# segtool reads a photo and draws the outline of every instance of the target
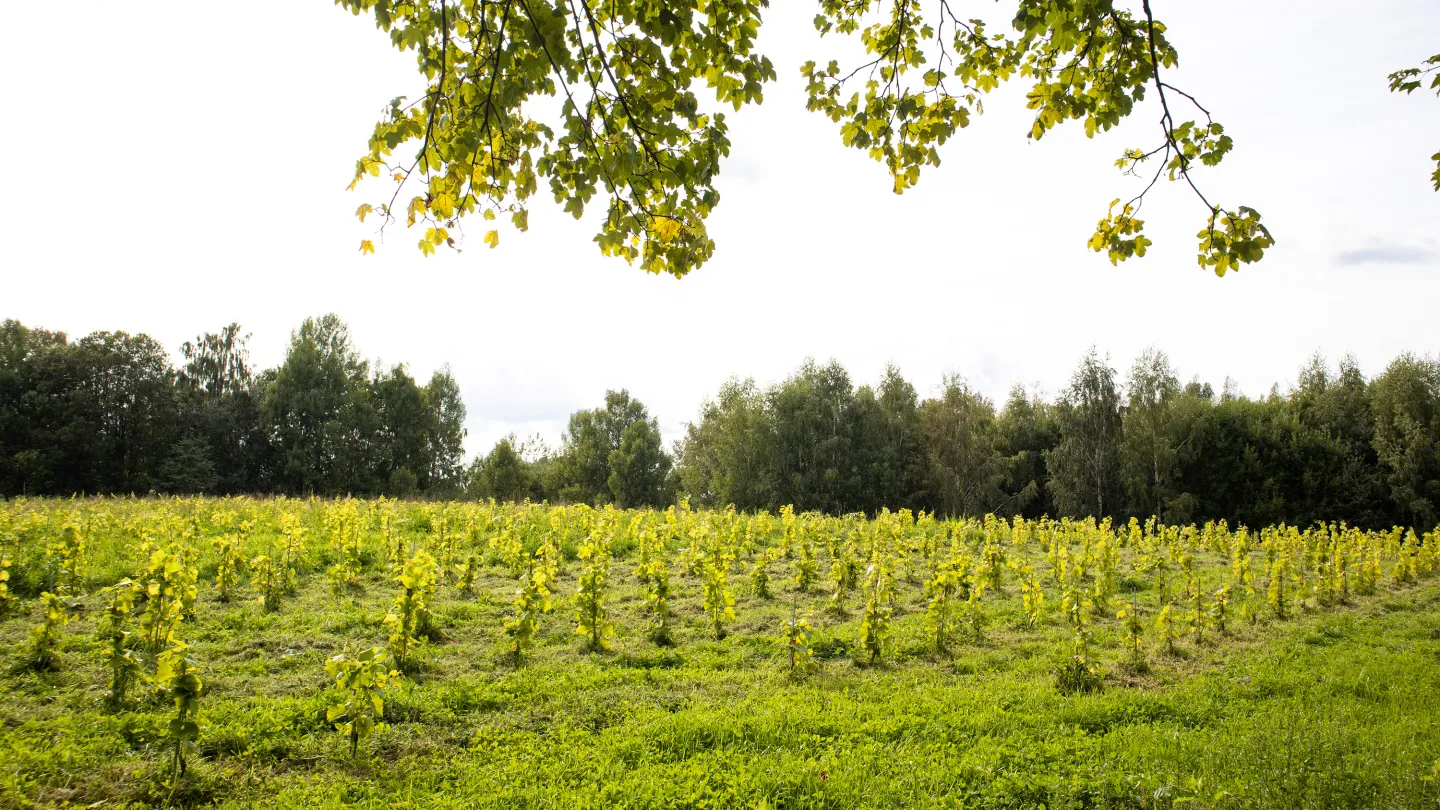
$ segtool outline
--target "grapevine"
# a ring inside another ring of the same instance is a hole
[[[55,669],[58,658],[58,645],[61,631],[73,619],[72,606],[53,593],[45,592],[40,597],[43,619],[41,623],[31,630],[29,639],[30,649],[29,662],[32,667],[38,670]]]
[[[813,635],[809,622],[809,614],[801,618],[798,614],[798,605],[792,601],[792,609],[790,619],[786,622],[784,638],[789,658],[789,671],[794,674],[809,664],[813,655],[810,644]]]
[[[866,605],[859,630],[859,647],[868,657],[869,664],[878,664],[883,659],[890,636],[890,623],[893,595],[891,574],[881,549],[877,547],[866,571]]]
[[[176,784],[185,774],[187,765],[185,754],[196,752],[199,729],[197,717],[203,684],[199,676],[199,666],[186,654],[189,645],[176,641],[159,658],[155,682],[162,695],[169,696],[175,708],[175,713],[168,725],[172,757],[172,779]]]
[[[131,684],[143,675],[143,663],[137,651],[132,648],[130,626],[133,616],[135,601],[144,591],[140,585],[128,579],[124,579],[109,588],[111,597],[106,609],[105,620],[101,627],[101,636],[105,644],[106,664],[110,672],[110,684],[105,696],[106,703],[112,710],[124,704]]]
[[[383,692],[390,679],[398,676],[398,672],[390,668],[388,652],[383,648],[376,647],[361,652],[353,658],[342,653],[327,659],[325,666],[326,672],[333,678],[340,700],[327,708],[326,720],[348,739],[351,757],[356,756],[359,743],[375,731],[385,729],[381,720],[384,710]]]
[[[586,637],[592,650],[605,650],[608,646],[608,639],[614,635],[614,628],[608,617],[605,593],[610,567],[610,537],[606,534],[592,535],[579,549],[578,555],[584,565],[579,578],[576,596],[576,634]]]
[[[505,622],[505,630],[511,641],[511,652],[514,663],[518,667],[525,651],[529,649],[538,630],[541,616],[550,611],[552,604],[549,586],[554,580],[556,569],[554,546],[547,543],[529,557],[512,605],[513,615]]]

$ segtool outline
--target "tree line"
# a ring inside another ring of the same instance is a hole
[[[1249,525],[1343,520],[1360,527],[1433,526],[1440,518],[1440,361],[1408,354],[1399,356],[1373,381],[1349,357],[1332,369],[1317,355],[1303,366],[1292,389],[1248,399],[1228,381],[1220,392],[1198,381],[1183,383],[1163,351],[1146,350],[1124,377],[1092,349],[1053,401],[1016,386],[999,408],[957,376],[945,378],[937,395],[924,400],[895,367],[888,368],[877,385],[855,385],[843,365],[808,361],[786,380],[763,390],[752,380],[731,379],[706,403],[674,448],[673,463],[660,449],[658,430],[642,406],[623,392],[609,394],[605,408],[573,415],[560,450],[552,453],[541,441],[506,438],[471,466],[471,496],[660,506],[680,494],[697,506],[773,511],[784,505],[834,514],[906,508],[950,515],[1157,517],[1175,523],[1223,519]]]
[[[6,321],[0,328],[0,493],[11,495],[162,492],[336,494],[486,498],[660,507],[682,496],[697,506],[776,510],[782,505],[834,514],[907,508],[947,515],[1150,517],[1177,523],[1218,519],[1253,525],[1341,520],[1363,527],[1430,526],[1440,520],[1440,360],[1404,353],[1370,380],[1350,357],[1332,368],[1316,355],[1301,368],[1295,385],[1257,398],[1244,397],[1228,380],[1219,392],[1196,379],[1184,384],[1163,351],[1146,350],[1123,376],[1092,348],[1053,400],[1017,386],[999,407],[954,375],[927,399],[892,365],[875,385],[856,385],[842,364],[807,361],[790,377],[764,389],[748,378],[727,380],[668,452],[654,416],[625,390],[608,392],[603,406],[573,413],[558,448],[509,436],[467,466],[463,462],[465,407],[450,372],[438,370],[423,387],[400,365],[378,369],[359,357],[347,326],[334,315],[308,319],[294,332],[281,366],[255,373],[238,324],[181,345],[182,365],[173,368],[163,347],[148,336],[101,331],[71,343],[64,335]]]
[[[99,331],[72,342],[64,333],[26,327],[12,319],[0,324],[0,494],[7,496],[136,493],[446,494],[463,490],[464,405],[456,382],[447,370],[437,371],[423,387],[400,365],[380,369],[361,359],[347,326],[334,314],[305,320],[293,333],[281,365],[257,372],[252,368],[245,335],[236,323],[181,345],[182,366],[174,367],[163,345],[147,335]]]
[[[782,504],[834,513],[908,507],[942,514],[1160,518],[1173,523],[1224,519],[1253,526],[1342,520],[1365,527],[1432,526],[1440,519],[1440,361],[1404,353],[1371,381],[1349,357],[1332,370],[1318,355],[1301,368],[1296,386],[1251,400],[1229,383],[1218,393],[1206,382],[1182,383],[1164,353],[1149,349],[1138,358],[1125,379],[1092,349],[1053,402],[1016,386],[1000,408],[955,376],[945,379],[937,396],[924,400],[892,366],[876,386],[854,386],[841,365],[808,362],[786,381],[763,391],[750,380],[727,382],[678,444],[678,487],[701,505],[733,504],[739,509],[773,509]]]

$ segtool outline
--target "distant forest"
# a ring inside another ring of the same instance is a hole
[[[1405,353],[1371,380],[1348,358],[1332,369],[1318,355],[1301,368],[1295,386],[1253,399],[1197,381],[1183,383],[1163,352],[1147,350],[1123,376],[1092,348],[1053,401],[1015,387],[1000,408],[953,376],[928,400],[892,366],[877,384],[856,386],[842,365],[806,362],[789,378],[766,389],[737,378],[726,382],[668,452],[646,407],[623,391],[609,392],[602,407],[573,413],[559,448],[510,436],[467,466],[463,459],[465,409],[455,379],[442,369],[421,386],[401,365],[378,369],[361,359],[346,325],[333,314],[307,320],[294,332],[281,366],[255,372],[238,324],[181,345],[182,366],[174,368],[164,347],[147,336],[101,331],[77,340],[8,320],[0,328],[0,492],[7,496],[85,493],[338,494],[606,503],[627,507],[668,505],[683,495],[695,506],[777,510],[782,505],[834,514],[908,508],[948,515],[1150,517],[1176,523],[1224,519],[1249,525],[1343,521],[1363,527],[1432,526],[1440,519],[1440,361]]]

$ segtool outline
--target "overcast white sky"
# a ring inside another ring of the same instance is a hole
[[[60,29],[51,3],[6,3],[0,82],[8,107],[0,133],[0,315],[79,336],[99,328],[146,332],[170,346],[234,320],[246,326],[257,365],[280,363],[289,333],[306,316],[333,310],[349,323],[364,355],[407,364],[419,379],[448,362],[469,406],[469,452],[482,453],[508,431],[557,439],[571,410],[599,405],[607,388],[627,388],[648,405],[670,441],[730,374],[779,381],[808,356],[840,359],[858,382],[870,382],[893,360],[926,396],[952,371],[997,400],[1017,381],[1056,392],[1092,343],[1123,370],[1147,344],[1166,349],[1182,374],[1220,384],[1228,374],[1250,395],[1291,380],[1309,353],[1355,354],[1371,375],[1399,352],[1440,350],[1440,199],[1427,180],[1440,144],[1440,98],[1390,95],[1385,75],[1440,51],[1440,3],[1156,0],[1184,66],[1174,81],[1200,97],[1238,144],[1222,166],[1203,175],[1206,194],[1224,204],[1257,207],[1280,242],[1262,263],[1221,280],[1195,266],[1194,249],[1204,209],[1177,186],[1158,188],[1146,205],[1151,255],[1116,268],[1083,246],[1108,202],[1136,188],[1111,165],[1122,149],[1155,141],[1153,98],[1118,130],[1088,141],[1076,124],[1031,144],[1021,88],[998,92],[913,192],[893,197],[882,166],[841,145],[834,124],[805,112],[798,64],[838,53],[812,30],[813,3],[781,0],[769,12],[760,43],[780,73],[762,106],[731,115],[734,152],[719,184],[724,200],[710,222],[717,257],[684,281],[652,276],[597,254],[590,223],[577,223],[537,197],[528,234],[503,233],[499,250],[482,249],[423,259],[401,227],[369,258],[355,252],[370,230],[352,218],[364,195],[344,190],[379,109],[392,97],[420,90],[412,54],[398,55],[372,23],[321,1],[89,3],[68,3]],[[1002,17],[1007,4],[974,3],[973,13]]]

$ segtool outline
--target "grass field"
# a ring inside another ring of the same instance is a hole
[[[0,625],[0,806],[447,807],[676,807],[1419,808],[1440,806],[1440,580],[1434,574],[1433,537],[1277,530],[1255,535],[1219,528],[1128,533],[1126,527],[1044,524],[1023,535],[1003,522],[914,522],[907,514],[873,520],[615,512],[537,507],[271,501],[20,501],[1,506],[11,605]],[[174,778],[169,752],[175,694],[138,682],[123,703],[109,705],[105,610],[118,581],[146,579],[146,537],[193,568],[199,595],[173,635],[200,669],[199,732],[183,778]],[[326,715],[340,698],[326,660],[387,644],[403,558],[426,548],[442,563],[426,640],[383,694],[383,727],[352,748]],[[293,560],[299,584],[272,612],[258,602],[254,566],[245,565],[227,603],[214,585],[228,540],[249,560],[282,544],[287,525],[302,549]],[[553,548],[552,606],[518,663],[507,628],[528,561]],[[596,564],[606,564],[603,609],[614,634],[600,650],[576,631],[577,583]],[[656,644],[653,605],[636,569],[659,558],[671,573],[669,643]],[[33,663],[33,630],[44,623],[43,591],[72,601],[49,668]],[[958,600],[944,651],[934,642],[936,572],[963,558]],[[704,594],[721,566],[735,605],[719,639]],[[834,608],[829,571],[857,553],[866,567],[859,586]],[[1059,689],[1082,633],[1094,691]],[[882,603],[889,621],[877,661],[861,642],[862,626]],[[808,614],[813,633],[793,670],[786,622]],[[1128,601],[1144,616],[1140,664],[1116,607]],[[1293,591],[1282,618],[1264,594],[1275,571]],[[802,594],[793,581],[809,544],[820,580]],[[1172,651],[1154,624],[1165,604],[1179,617]],[[1235,575],[1237,546],[1254,555],[1251,594]],[[1027,577],[1047,593],[1033,624],[1022,594]],[[868,578],[878,564],[893,580],[886,603]],[[756,564],[768,570],[772,597],[752,592]],[[325,574],[353,560],[352,583]],[[1085,594],[1083,611],[1068,611],[1063,596]],[[1215,604],[1233,598],[1223,632]],[[1203,608],[1195,618],[1182,615],[1197,592]],[[473,593],[460,589],[473,554]]]

